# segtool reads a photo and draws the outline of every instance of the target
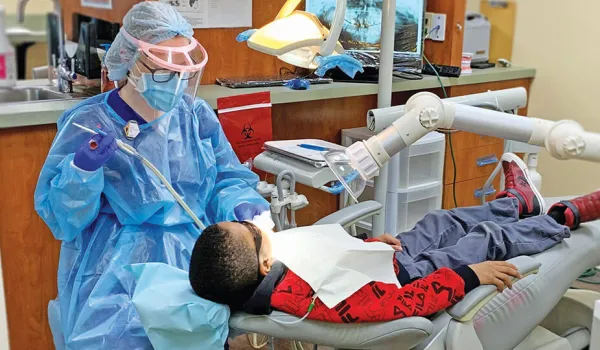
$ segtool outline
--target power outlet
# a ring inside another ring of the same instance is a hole
[[[446,14],[442,14],[427,12],[424,18],[424,25],[425,37],[432,40],[437,41],[444,41],[445,39],[446,18]]]
[[[435,41],[445,41],[446,18],[446,14],[434,14],[432,18],[431,27],[430,38]]]
[[[425,38],[429,38],[428,36],[431,30],[431,25],[434,13],[428,12],[426,12],[424,18],[424,24],[423,22],[424,28],[423,27]]]

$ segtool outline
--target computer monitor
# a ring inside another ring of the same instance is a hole
[[[345,50],[352,56],[360,60],[365,67],[378,67],[380,46],[382,11],[383,0],[348,0],[344,27],[340,36],[340,41]],[[423,27],[425,7],[425,0],[397,0],[396,13],[395,54],[394,62],[395,70],[401,71],[420,72],[422,67],[423,35]],[[336,0],[306,0],[306,11],[315,14],[323,24],[330,27],[335,11]]]

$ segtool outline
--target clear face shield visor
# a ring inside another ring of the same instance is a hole
[[[359,198],[364,191],[367,183],[366,179],[361,175],[355,164],[345,151],[339,150],[334,150],[326,153],[324,157],[330,169],[343,187],[354,200],[357,204],[359,202]]]
[[[121,32],[126,39],[139,48],[138,59],[131,71],[130,80],[137,90],[151,107],[160,111],[167,112],[174,108],[183,100],[191,107],[196,96],[198,87],[208,58],[206,51],[195,38],[189,39],[189,44],[182,46],[162,46],[145,43],[132,37],[122,28]]]

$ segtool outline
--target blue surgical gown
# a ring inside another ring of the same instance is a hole
[[[62,241],[58,274],[58,298],[49,303],[49,320],[57,346],[69,349],[152,349],[131,300],[135,286],[135,280],[128,266],[135,263],[160,262],[188,270],[192,248],[201,232],[156,176],[138,160],[119,151],[103,167],[93,172],[85,172],[72,164],[74,153],[91,135],[74,126],[74,122],[110,133],[133,146],[157,167],[205,225],[232,220],[248,220],[268,209],[268,203],[254,189],[259,178],[238,161],[212,109],[203,100],[196,100],[191,108],[183,102],[174,110],[141,127],[141,133],[133,140],[125,139],[123,129],[126,123],[107,102],[108,93],[88,99],[65,113],[58,121],[58,131],[40,175],[35,194],[35,207],[56,238]],[[207,327],[215,328],[214,337],[198,345],[199,349],[222,348],[227,331],[228,308],[206,301],[209,315]]]

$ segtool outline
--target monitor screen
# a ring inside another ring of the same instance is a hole
[[[340,42],[349,54],[361,60],[365,66],[377,66],[380,47],[382,11],[383,0],[348,0],[345,18],[345,25],[340,36]],[[424,0],[397,0],[396,13],[395,58],[394,62],[397,69],[402,70],[421,70],[423,39]],[[315,14],[325,26],[330,27],[335,11],[336,0],[306,0],[306,11]]]

